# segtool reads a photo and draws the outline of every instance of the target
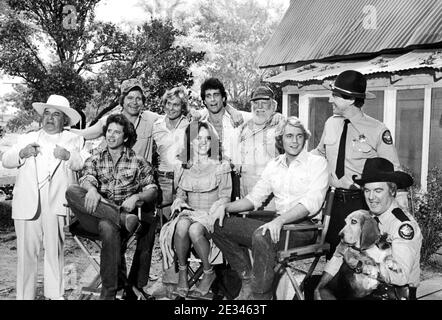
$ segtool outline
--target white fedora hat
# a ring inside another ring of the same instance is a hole
[[[57,109],[63,112],[70,120],[70,125],[74,125],[80,121],[81,117],[79,113],[74,109],[70,105],[69,101],[63,96],[54,94],[49,97],[46,103],[38,102],[32,103],[33,108],[41,115],[43,115],[44,110],[49,107]]]

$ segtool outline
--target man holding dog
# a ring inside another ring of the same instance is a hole
[[[352,70],[347,70],[338,75],[334,84],[328,88],[333,92],[329,100],[333,107],[333,116],[326,121],[321,139],[317,147],[313,152],[323,156],[327,159],[330,176],[330,186],[336,188],[331,215],[330,225],[326,238],[331,247],[330,253],[327,257],[329,260],[339,242],[338,234],[344,225],[345,218],[352,212],[359,209],[367,209],[361,189],[353,183],[352,176],[361,174],[366,160],[375,157],[384,157],[393,163],[397,170],[399,166],[399,161],[390,131],[383,123],[369,116],[362,112],[362,107],[366,99],[374,99],[375,95],[366,91],[367,82],[365,76],[359,72]]]
[[[402,298],[411,299],[416,299],[416,289],[419,283],[420,275],[420,253],[422,242],[422,236],[419,226],[413,216],[401,209],[395,197],[398,189],[404,189],[410,187],[413,183],[412,177],[406,173],[399,171],[394,171],[393,163],[383,158],[373,158],[366,161],[362,175],[360,179],[353,177],[354,182],[361,186],[370,213],[376,221],[381,235],[386,234],[387,240],[391,245],[391,257],[394,265],[382,262],[379,265],[379,277],[382,285],[370,295],[373,299],[398,299]],[[344,261],[341,252],[335,252],[333,257],[327,264],[319,284],[315,291],[315,297],[319,299],[329,298],[333,298],[333,291],[341,289],[334,287],[332,280],[339,271]],[[371,272],[365,264],[362,268],[362,274]],[[406,296],[399,296],[399,292],[403,292],[405,288]],[[332,293],[331,297],[328,293]]]

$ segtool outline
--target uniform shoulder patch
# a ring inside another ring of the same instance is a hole
[[[399,229],[399,236],[404,239],[407,240],[412,240],[414,237],[414,233],[415,233],[413,228],[410,223],[405,223],[401,225]]]
[[[399,208],[396,208],[392,210],[393,215],[399,220],[402,222],[409,221],[411,221],[410,220],[407,215],[403,212],[403,210]]]
[[[388,145],[392,145],[393,143],[393,139],[390,131],[389,130],[385,130],[382,135],[382,139],[384,143]]]

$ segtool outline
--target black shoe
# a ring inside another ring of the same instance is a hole
[[[143,300],[141,299],[148,300],[155,300],[157,299],[153,296],[145,292],[144,289],[140,288],[133,287],[129,287],[125,289],[123,296],[123,300]],[[142,298],[139,296],[142,295]]]

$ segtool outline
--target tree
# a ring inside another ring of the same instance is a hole
[[[203,0],[200,4],[198,16],[187,22],[184,28],[198,34],[197,37],[203,37],[213,51],[213,55],[207,55],[205,70],[202,74],[206,76],[213,75],[221,78],[229,94],[229,98],[236,107],[242,109],[249,109],[248,99],[253,89],[262,81],[264,73],[270,71],[261,71],[256,63],[256,59],[259,54],[275,29],[283,12],[283,7],[276,7],[270,0],[264,5],[260,5],[254,0],[241,0],[237,1],[221,0]]]
[[[191,87],[193,83],[193,78],[188,68],[204,58],[204,52],[195,52],[188,47],[176,45],[175,39],[184,33],[174,28],[170,20],[162,20],[154,19],[143,24],[127,34],[126,45],[127,49],[120,59],[104,65],[101,69],[97,78],[96,84],[100,89],[100,94],[95,97],[96,103],[106,101],[105,105],[110,105],[99,116],[116,105],[119,94],[118,86],[124,79],[137,78],[142,81],[147,98],[146,106],[153,111],[159,112],[159,100],[166,90],[179,85]]]
[[[121,81],[130,77],[141,76],[152,95],[164,92],[164,88],[178,83],[187,84],[191,81],[186,66],[203,58],[203,53],[196,53],[188,48],[174,46],[173,41],[178,32],[173,26],[154,20],[145,24],[134,31],[124,31],[113,23],[94,22],[94,9],[99,0],[6,0],[7,8],[0,10],[0,69],[7,75],[21,78],[26,82],[27,91],[23,93],[24,101],[16,106],[22,109],[23,119],[15,122],[24,126],[32,119],[31,101],[45,101],[50,94],[56,93],[65,95],[75,108],[98,111],[98,107],[108,103],[116,93],[116,89]]]

